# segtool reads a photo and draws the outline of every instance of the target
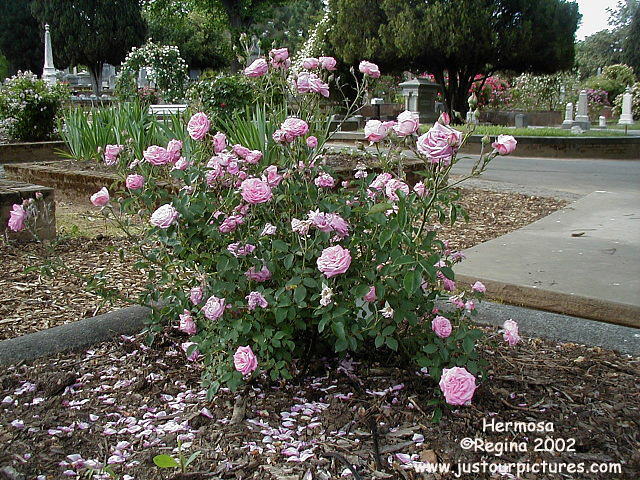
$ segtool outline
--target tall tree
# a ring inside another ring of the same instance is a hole
[[[102,68],[105,63],[116,65],[122,62],[131,48],[139,45],[144,41],[146,34],[146,24],[142,18],[140,0],[34,0],[32,4],[32,12],[41,23],[50,23],[54,56],[57,68],[74,65],[87,65],[91,76],[94,93],[99,94],[102,80]]]
[[[332,0],[333,28],[329,30],[328,39],[334,53],[349,64],[362,57],[379,63],[390,71],[431,72],[442,86],[447,110],[466,113],[469,88],[478,74],[486,77],[499,70],[507,70],[515,72],[550,73],[570,68],[573,64],[575,34],[580,16],[576,4],[562,0],[420,0]]]
[[[637,7],[630,23],[624,45],[624,59],[625,63],[633,68],[637,78],[640,78],[640,7]]]
[[[32,14],[29,7],[31,0],[5,0],[0,2],[0,50],[9,62],[10,71],[23,70],[28,70],[41,75],[44,61],[43,30]]]
[[[623,53],[623,44],[624,40],[621,36],[619,31],[605,29],[588,36],[583,40],[576,43],[576,64],[583,79],[597,74],[598,70],[610,65],[622,63]]]

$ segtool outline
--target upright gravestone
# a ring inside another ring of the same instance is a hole
[[[588,96],[586,90],[582,90],[579,95],[577,113],[575,118],[574,125],[578,125],[582,130],[590,130],[590,122],[588,114]]]
[[[607,127],[606,121],[606,117],[604,116],[599,116],[599,128],[604,129],[608,128]]]
[[[437,94],[440,88],[439,85],[424,78],[418,78],[398,84],[402,90],[402,94],[405,99],[405,109],[418,114],[420,123],[431,123],[436,121],[438,117],[436,110],[436,104]]]
[[[573,125],[573,107],[574,107],[573,103],[570,102],[566,104],[565,114],[565,118],[562,124],[562,128],[565,129],[570,129]]]
[[[44,66],[43,71],[42,78],[47,84],[52,85],[57,83],[56,73],[56,69],[54,65],[53,58],[51,40],[49,25],[45,23],[45,39]]]
[[[621,125],[629,125],[633,124],[632,104],[633,100],[631,90],[628,86],[626,91],[623,95],[622,106],[622,112],[618,124]]]

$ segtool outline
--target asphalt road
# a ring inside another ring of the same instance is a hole
[[[484,181],[505,183],[523,186],[529,189],[537,189],[554,190],[582,196],[598,190],[617,192],[640,192],[640,161],[632,160],[557,159],[533,158],[525,158],[505,156],[495,158],[481,177]],[[469,172],[474,160],[467,158],[460,160],[453,170],[453,174],[463,174]]]

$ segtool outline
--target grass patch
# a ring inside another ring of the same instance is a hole
[[[502,134],[507,134],[515,137],[522,136],[568,137],[611,137],[624,136],[624,132],[619,132],[608,130],[590,130],[582,134],[575,134],[568,130],[550,127],[540,128],[517,128],[505,126],[489,125],[478,125],[473,130],[473,135],[488,135],[492,137]],[[454,125],[454,128],[464,131],[468,128],[464,125]],[[421,132],[423,133],[429,130],[430,125],[421,125]]]

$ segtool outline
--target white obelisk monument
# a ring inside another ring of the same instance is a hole
[[[630,87],[627,87],[626,91],[623,95],[622,106],[622,112],[618,124],[621,125],[629,125],[633,124],[632,104],[633,100],[633,96]]]
[[[52,51],[51,38],[48,23],[45,26],[45,45],[44,66],[42,78],[48,85],[53,85],[57,83],[56,73],[56,69],[54,65]]]

